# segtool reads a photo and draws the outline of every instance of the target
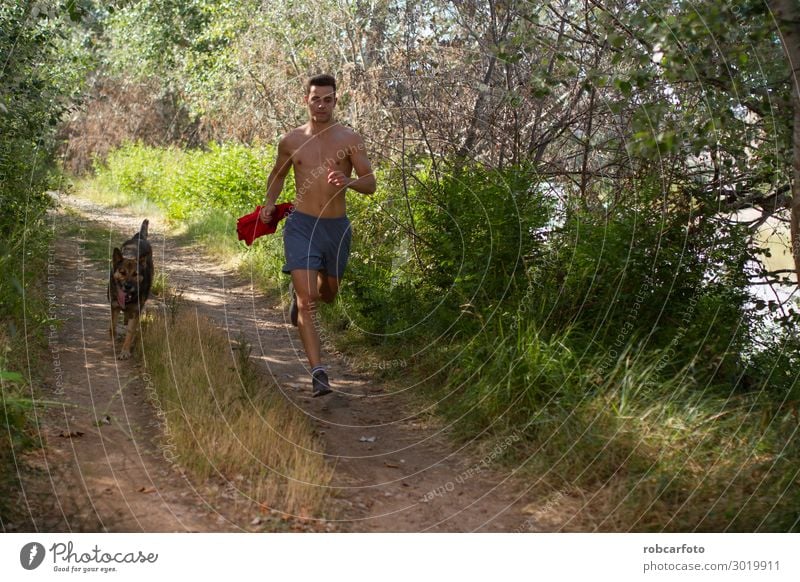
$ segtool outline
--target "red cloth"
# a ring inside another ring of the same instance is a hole
[[[237,222],[237,226],[238,240],[244,240],[248,246],[252,245],[254,239],[267,234],[275,233],[278,223],[294,210],[294,205],[290,203],[277,204],[275,211],[269,224],[263,223],[258,217],[263,206],[257,206],[255,211],[239,218]]]

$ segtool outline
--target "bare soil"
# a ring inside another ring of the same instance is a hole
[[[38,365],[47,372],[44,398],[57,402],[39,419],[44,447],[27,461],[34,467],[25,478],[25,496],[19,501],[29,519],[15,528],[42,531],[207,532],[297,530],[378,532],[469,531],[540,531],[530,508],[539,505],[526,495],[527,484],[486,460],[487,450],[478,443],[457,444],[407,393],[374,382],[369,375],[355,373],[340,359],[329,360],[330,377],[336,392],[323,398],[311,399],[309,369],[295,328],[289,324],[285,306],[259,292],[254,284],[206,259],[199,250],[166,233],[166,226],[149,216],[156,269],[165,272],[171,285],[181,287],[188,306],[220,323],[232,341],[244,336],[253,348],[251,357],[285,396],[309,417],[325,445],[325,456],[335,467],[331,506],[324,519],[299,520],[275,510],[267,517],[223,478],[207,483],[194,483],[166,460],[159,446],[161,428],[142,380],[140,347],[135,347],[132,360],[116,361],[108,333],[110,315],[106,294],[108,262],[91,258],[81,236],[57,236],[51,264],[57,317],[65,322],[50,337],[51,352]],[[112,248],[136,232],[143,218],[124,210],[101,207],[78,198],[63,196],[55,224],[62,231],[69,221],[103,227],[109,234],[109,257]],[[64,212],[63,206],[78,211],[81,218]]]

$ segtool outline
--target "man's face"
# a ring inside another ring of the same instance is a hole
[[[307,96],[303,98],[308,107],[310,116],[313,121],[319,123],[327,123],[332,119],[333,111],[336,102],[336,98],[334,88],[330,86],[320,86],[312,85]]]

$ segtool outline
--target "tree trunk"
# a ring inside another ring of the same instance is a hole
[[[769,6],[775,17],[779,27],[782,41],[790,66],[790,79],[794,112],[793,129],[793,161],[792,194],[790,206],[791,245],[798,285],[800,285],[800,4],[795,0],[770,0]]]

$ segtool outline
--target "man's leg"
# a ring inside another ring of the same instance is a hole
[[[327,373],[321,363],[321,350],[319,334],[316,324],[317,306],[320,300],[330,303],[334,300],[338,291],[338,279],[313,270],[292,270],[291,275],[297,306],[297,325],[312,372],[312,396],[317,397],[332,393]]]
[[[312,369],[321,364],[321,352],[319,335],[316,326],[316,314],[317,304],[321,296],[318,286],[318,272],[311,270],[298,270],[291,271],[293,287],[297,297],[298,313],[298,327],[301,339],[310,365]]]
[[[320,297],[323,302],[330,304],[335,300],[339,287],[339,279],[326,274],[321,270],[318,274],[317,281]]]

